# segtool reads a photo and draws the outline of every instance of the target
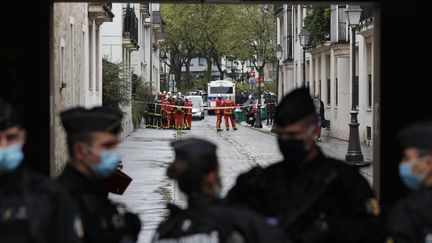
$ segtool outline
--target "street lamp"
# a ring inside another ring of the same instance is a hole
[[[260,109],[261,105],[261,95],[262,91],[261,86],[261,82],[258,82],[258,89],[259,95],[257,109],[257,117],[254,126],[256,128],[262,128],[261,113]],[[262,67],[264,64],[264,59],[262,55],[258,55],[257,60],[257,65],[259,68],[259,78],[263,76],[261,70],[263,69]]]
[[[282,59],[283,54],[283,50],[280,44],[278,44],[277,48],[276,46],[275,55],[277,60],[276,73],[276,97],[278,101],[279,99],[279,67],[279,60]]]
[[[364,161],[363,156],[361,149],[359,135],[359,125],[357,117],[358,115],[358,82],[356,82],[356,78],[355,74],[356,68],[356,55],[355,49],[356,39],[356,35],[355,31],[360,21],[362,10],[359,5],[349,5],[345,11],[346,12],[348,24],[351,29],[351,55],[352,63],[351,70],[352,92],[352,106],[350,114],[351,114],[351,122],[349,123],[350,129],[348,150],[346,156],[346,161],[351,164],[359,166],[365,166],[370,164],[372,162]]]
[[[306,86],[306,80],[305,82],[306,76],[306,69],[305,71],[306,65],[306,54],[305,56],[306,50],[310,44],[310,33],[307,29],[306,27],[303,27],[299,34],[300,42],[300,44],[303,48],[303,86]]]

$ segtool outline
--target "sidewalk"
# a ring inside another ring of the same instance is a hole
[[[322,134],[321,138],[322,142],[317,142],[317,145],[321,147],[322,151],[328,156],[344,161],[345,157],[348,147],[348,141],[338,139],[329,137]],[[367,146],[362,144],[361,147],[364,158],[367,161],[372,161],[373,157],[373,151],[371,146]],[[361,168],[360,170],[362,174],[363,174],[370,184],[372,184],[373,171],[373,167],[371,164],[370,166]],[[275,134],[271,133],[271,126],[266,126],[263,120],[263,129],[248,126],[249,128],[260,131],[267,134],[275,136]],[[246,126],[246,122],[241,122],[240,125]]]

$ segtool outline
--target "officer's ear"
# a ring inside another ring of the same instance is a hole
[[[76,160],[81,161],[85,159],[88,155],[87,156],[88,151],[86,150],[88,150],[86,146],[83,142],[76,142],[73,146],[73,156]]]
[[[432,174],[432,154],[429,154],[428,156],[427,154],[426,167],[427,172],[429,172],[429,174]]]
[[[203,188],[203,192],[210,195],[213,195],[216,188],[216,187],[220,186],[220,181],[219,176],[217,171],[212,171],[208,173],[207,174],[204,179]]]

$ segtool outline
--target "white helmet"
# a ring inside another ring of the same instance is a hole
[[[166,93],[170,96],[172,95],[171,92]]]
[[[167,101],[169,99],[169,95],[166,95],[165,98]]]
[[[221,94],[218,94],[217,96],[218,98],[221,97]]]
[[[249,95],[249,99],[252,99],[252,95]]]
[[[165,96],[167,92],[165,91],[163,91],[163,93]]]

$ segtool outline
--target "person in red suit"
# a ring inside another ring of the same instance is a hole
[[[171,96],[170,97],[170,119],[169,117],[170,122],[170,126],[169,128],[175,129],[176,124],[175,121],[175,116],[176,108],[174,107],[175,103],[175,97]]]
[[[190,130],[191,129],[192,121],[192,110],[193,104],[187,97],[185,100],[186,111],[185,115],[186,114],[185,118],[186,124],[186,129]]]
[[[175,105],[176,105],[175,109],[175,113],[176,129],[183,129],[184,113],[183,109],[184,103],[184,99],[183,101],[180,91],[177,95],[177,99],[175,101]]]
[[[222,131],[221,127],[222,119],[222,118],[224,111],[224,110],[220,108],[223,108],[225,106],[225,102],[222,100],[222,96],[219,94],[218,94],[216,102],[216,107],[215,114],[217,115],[217,119],[216,126],[217,131]]]
[[[232,100],[228,97],[226,101],[225,100],[225,105],[224,116],[226,129],[228,132],[229,128],[229,121],[230,119],[233,130],[237,130],[235,122],[233,116],[233,112],[235,109],[236,105],[235,101]]]

